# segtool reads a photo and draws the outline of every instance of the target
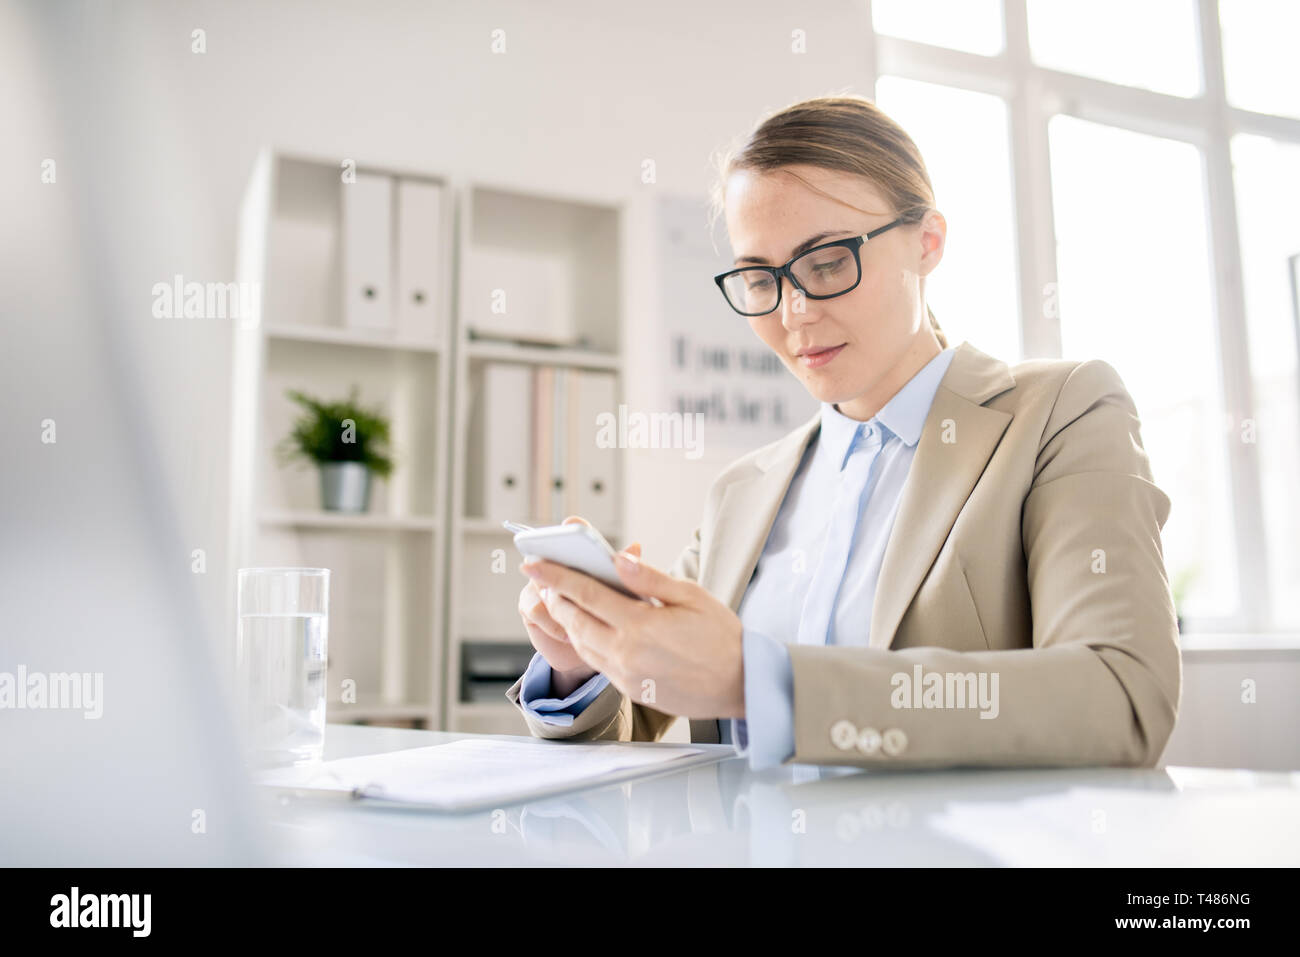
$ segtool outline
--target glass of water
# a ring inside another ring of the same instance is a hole
[[[328,626],[329,570],[322,568],[245,568],[238,571],[238,629],[235,678],[241,716],[252,765],[259,767],[306,763],[322,759],[326,714],[325,676]]]

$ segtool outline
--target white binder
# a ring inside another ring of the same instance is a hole
[[[597,440],[601,433],[597,418],[606,412],[618,421],[616,378],[612,373],[572,370],[570,374],[572,382],[567,432],[569,472],[567,479],[568,493],[568,511],[583,517],[608,535],[611,529],[617,530],[620,523],[617,505],[617,463],[620,452],[617,447],[617,427],[604,430],[605,436],[613,440],[608,448],[598,447]]]
[[[392,260],[393,230],[392,214],[393,182],[389,176],[357,172],[355,182],[341,184],[343,284],[342,295],[343,324],[350,328],[391,329],[393,325],[393,264]]]
[[[463,302],[466,326],[480,336],[542,343],[563,344],[574,342],[573,311],[573,294],[566,262],[558,256],[542,252],[507,249],[479,244],[472,247],[467,254]]]
[[[526,521],[530,513],[530,444],[524,428],[529,421],[532,389],[532,369],[522,365],[488,363],[483,367],[481,397],[483,402],[482,435],[475,437],[482,442],[482,498],[485,517],[497,521],[505,520]]]
[[[554,368],[549,366],[537,366],[534,372],[532,382],[532,426],[530,438],[531,456],[529,460],[531,480],[530,513],[538,524],[550,524],[552,503],[551,486],[553,472],[555,422],[554,415]]]
[[[397,314],[398,328],[403,337],[422,342],[434,343],[441,340],[441,315],[437,305],[441,289],[442,241],[442,208],[443,188],[437,184],[403,179],[397,182]]]
[[[570,499],[567,484],[574,474],[568,467],[568,435],[569,383],[577,374],[576,370],[557,367],[554,371],[551,422],[551,445],[549,485],[550,489],[548,520],[553,523],[560,523],[571,512],[567,507]]]

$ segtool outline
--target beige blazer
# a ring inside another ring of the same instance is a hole
[[[1155,765],[1173,729],[1182,688],[1176,619],[1159,537],[1171,507],[1169,497],[1153,483],[1136,409],[1117,372],[1105,361],[1029,360],[1012,367],[962,342],[941,381],[922,431],[882,563],[866,647],[789,645],[793,675],[795,762],[873,767]],[[720,474],[707,495],[701,524],[670,572],[694,580],[736,611],[803,452],[819,432],[819,414],[783,438],[738,459]],[[675,718],[629,698],[611,684],[565,729],[548,725],[523,712],[533,735],[546,738],[658,740]],[[690,720],[692,741],[718,742],[717,720]],[[983,679],[985,706],[971,706]],[[521,680],[506,693],[517,705]]]

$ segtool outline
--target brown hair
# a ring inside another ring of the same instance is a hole
[[[850,94],[813,98],[791,105],[763,119],[740,146],[718,158],[718,179],[713,188],[711,226],[723,211],[726,183],[732,173],[741,170],[770,171],[793,165],[805,165],[863,176],[876,185],[906,224],[919,222],[934,205],[933,189],[921,153],[906,132],[868,99]],[[927,304],[931,327],[943,349],[948,347],[947,339]]]

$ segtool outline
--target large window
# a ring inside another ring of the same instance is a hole
[[[950,232],[945,260],[927,283],[927,296],[946,330],[1008,360],[1038,356],[1105,359],[1119,371],[1137,406],[1155,480],[1174,502],[1162,537],[1184,630],[1233,634],[1300,629],[1300,421],[1300,55],[1300,4],[1258,0],[978,0],[872,0],[878,103],[914,136],[926,160]]]
[[[1227,99],[1234,106],[1253,111],[1300,117],[1300,59],[1297,55],[1297,40],[1300,36],[1300,4],[1290,0],[1225,0],[1220,10]]]
[[[1211,267],[1200,155],[1192,145],[1058,115],[1049,122],[1054,217],[1056,221],[1062,353],[1069,357],[1102,357],[1118,370],[1141,416],[1144,445],[1151,460],[1154,480],[1172,499],[1171,513],[1163,532],[1166,565],[1171,578],[1195,585],[1181,611],[1188,616],[1230,617],[1238,605],[1223,425],[1219,412],[1223,405],[1212,316]]]
[[[1027,0],[1028,36],[1033,60],[1042,66],[1129,86],[1186,97],[1198,95],[1202,90],[1194,0]]]
[[[881,77],[877,84],[877,104],[907,130],[924,156],[938,205],[948,223],[944,257],[937,269],[926,278],[926,299],[943,329],[953,342],[965,339],[993,355],[1019,359],[1021,351],[1017,317],[1016,263],[1008,112],[1004,100],[990,95],[892,77]]]
[[[1266,559],[1270,575],[1272,615],[1278,626],[1300,630],[1300,475],[1300,378],[1296,373],[1300,358],[1300,221],[1300,144],[1284,142],[1242,133],[1231,141],[1242,255],[1243,282],[1252,374],[1253,422],[1239,424],[1235,440],[1251,439],[1257,443],[1265,515]]]
[[[872,20],[875,30],[880,33],[978,54],[990,55],[1000,53],[1004,47],[1001,0],[889,0],[872,0]]]

